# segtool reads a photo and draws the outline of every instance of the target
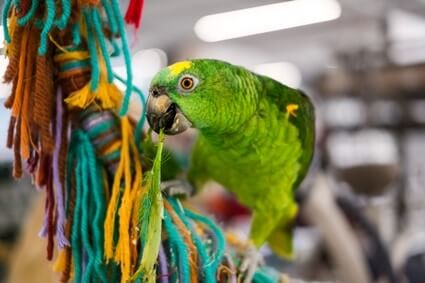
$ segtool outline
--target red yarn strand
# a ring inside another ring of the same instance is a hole
[[[125,15],[125,19],[126,23],[130,25],[134,25],[137,30],[140,27],[142,16],[144,4],[144,0],[130,0],[130,2]]]

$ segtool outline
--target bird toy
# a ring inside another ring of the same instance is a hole
[[[116,0],[14,0],[5,0],[2,13],[3,29],[9,63],[3,76],[4,82],[12,84],[12,91],[4,105],[11,109],[7,145],[14,152],[13,177],[20,178],[25,173],[30,175],[35,186],[45,193],[45,218],[39,234],[47,241],[46,258],[55,261],[54,270],[61,274],[60,282],[236,282],[241,278],[237,266],[238,258],[234,252],[225,251],[230,247],[222,230],[209,218],[185,208],[177,198],[164,194],[161,190],[161,185],[164,132],[159,132],[159,141],[152,156],[148,156],[149,135],[142,132],[144,116],[137,122],[127,115],[131,95],[135,91],[143,101],[143,93],[132,85],[131,55],[127,41],[125,21],[139,29],[144,1],[131,1],[124,20],[120,10],[120,2]],[[253,282],[277,282],[280,274],[263,266],[255,274]],[[123,55],[127,73],[124,80],[114,74],[110,58]],[[126,88],[123,95],[114,83],[117,78],[125,83]]]

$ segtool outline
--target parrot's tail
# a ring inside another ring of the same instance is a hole
[[[293,260],[295,255],[294,256],[293,243],[293,230],[294,220],[298,212],[298,207],[294,202],[283,216],[280,221],[280,225],[276,228],[273,231],[268,238],[267,241],[270,247],[274,253],[283,258],[289,260]]]
[[[267,240],[269,246],[275,254],[285,259],[290,260],[294,260],[293,241],[293,232],[292,228],[288,227],[283,227],[281,226],[274,230]]]

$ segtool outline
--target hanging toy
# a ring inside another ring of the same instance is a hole
[[[211,219],[188,210],[175,197],[163,195],[160,189],[161,178],[164,174],[163,149],[164,136],[160,133],[160,139],[153,151],[146,150],[153,144],[148,134],[142,134],[145,115],[137,122],[126,115],[131,93],[136,91],[144,104],[143,93],[132,85],[131,57],[126,37],[124,20],[117,0],[63,0],[59,1],[47,0],[6,0],[2,11],[3,29],[9,63],[3,77],[5,82],[12,84],[12,91],[5,104],[11,111],[6,145],[14,151],[14,177],[19,178],[26,172],[31,176],[35,185],[45,192],[45,216],[39,235],[47,239],[47,260],[55,260],[54,270],[61,274],[60,282],[216,282],[223,279],[235,282],[238,275],[236,267],[237,255],[225,254],[226,243],[224,234]],[[139,28],[144,1],[131,0],[125,18],[126,22]],[[127,74],[124,80],[113,73],[110,57],[120,55],[124,58]],[[254,282],[274,282],[278,279],[268,271],[258,270]],[[126,87],[123,95],[114,83],[115,78],[122,81]]]

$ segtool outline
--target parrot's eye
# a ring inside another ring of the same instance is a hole
[[[186,91],[190,91],[194,89],[197,83],[197,82],[196,78],[193,77],[188,75],[184,75],[180,80],[179,85],[181,90]]]

